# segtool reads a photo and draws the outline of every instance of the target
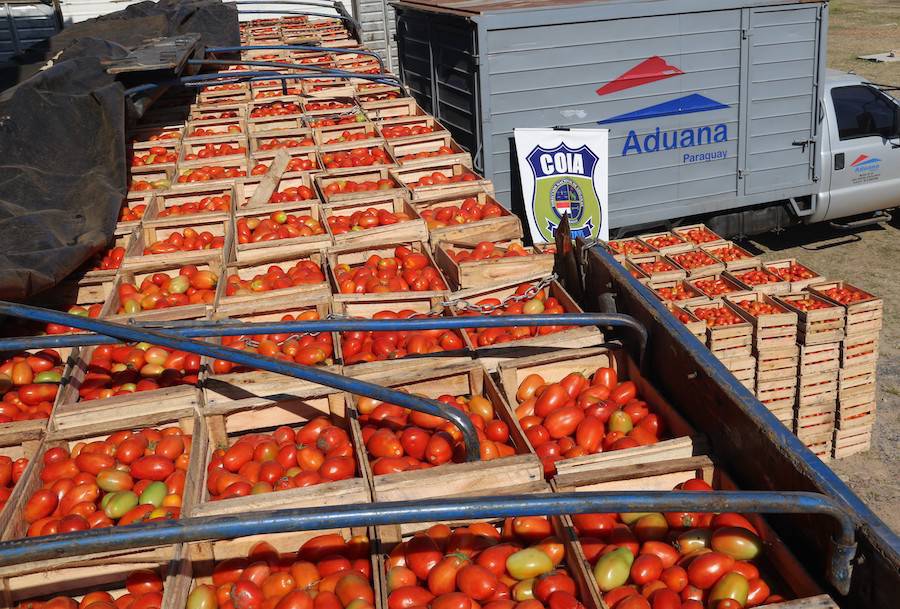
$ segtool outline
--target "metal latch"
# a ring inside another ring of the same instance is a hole
[[[792,145],[801,147],[801,152],[805,152],[807,146],[814,145],[815,141],[811,139],[805,140],[796,140],[792,142]]]

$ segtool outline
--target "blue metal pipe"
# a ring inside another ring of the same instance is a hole
[[[48,323],[54,323],[95,332],[131,342],[147,342],[164,347],[185,351],[301,379],[336,389],[390,403],[443,418],[448,420],[461,430],[466,448],[467,461],[480,461],[480,445],[475,428],[471,421],[462,411],[437,401],[416,396],[323,370],[256,354],[150,330],[19,304],[0,301],[0,314]]]
[[[318,73],[313,77],[326,76],[349,78],[392,80],[397,82],[397,86],[402,86],[399,80],[394,75],[382,73],[378,74],[358,73],[329,67],[264,60],[247,60],[237,59],[233,60],[221,59],[190,59],[186,62],[191,65],[244,65],[258,67],[273,67],[277,68],[309,70]],[[299,74],[295,76],[309,78],[312,76]]]
[[[662,512],[669,511],[792,514],[809,513],[827,515],[836,520],[838,527],[828,572],[829,580],[845,596],[849,590],[853,558],[856,548],[854,523],[835,501],[824,495],[802,492],[733,492],[619,491],[422,500],[258,512],[253,514],[204,517],[84,531],[68,534],[18,540],[0,543],[0,566],[92,553],[154,547],[167,544],[225,539],[287,532],[323,530],[408,523],[512,517],[516,516],[624,512]]]
[[[648,338],[646,329],[632,317],[619,314],[588,313],[463,317],[431,317],[400,320],[382,320],[348,319],[276,322],[244,322],[233,320],[190,320],[175,322],[152,322],[137,327],[164,329],[168,333],[185,338],[202,338],[251,334],[305,333],[359,331],[395,332],[401,331],[555,325],[564,326],[601,326],[626,329],[634,333],[637,339],[636,360],[640,365],[645,352]],[[0,339],[0,352],[45,348],[75,347],[103,344],[115,344],[118,340],[96,334],[70,334]]]
[[[243,45],[241,46],[209,47],[205,49],[207,53],[229,53],[238,52],[246,50],[293,50],[319,52],[345,53],[353,53],[359,55],[365,55],[374,57],[378,62],[382,73],[386,72],[383,60],[377,52],[365,49],[352,49],[336,47],[322,47],[307,45]]]
[[[249,80],[255,77],[260,77],[273,78],[279,74],[267,71],[237,71],[229,74],[222,73],[202,74],[182,77],[154,83],[147,83],[130,88],[125,90],[125,95],[130,96],[160,87],[181,85],[211,81],[210,86],[224,82],[231,82],[245,80]]]

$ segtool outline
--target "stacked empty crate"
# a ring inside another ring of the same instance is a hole
[[[608,242],[610,250],[632,275],[647,286],[686,327],[713,352],[732,373],[821,459],[846,456],[869,449],[875,413],[875,381],[882,300],[844,282],[832,282],[795,259],[764,261],[700,224]]]

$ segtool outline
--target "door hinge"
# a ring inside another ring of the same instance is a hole
[[[737,176],[739,180],[744,178],[751,173],[747,170],[743,169],[738,169],[737,172]]]
[[[741,32],[741,36],[742,40],[746,40],[750,38],[752,34],[750,28],[742,28]]]

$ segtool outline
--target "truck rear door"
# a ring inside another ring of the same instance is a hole
[[[818,56],[821,11],[817,4],[793,8],[758,8],[749,11],[749,25],[743,32],[749,44],[745,45],[749,54],[749,71],[744,101],[747,127],[745,169],[743,173],[745,195],[769,192],[811,184],[813,178],[817,108]]]

